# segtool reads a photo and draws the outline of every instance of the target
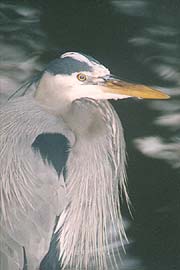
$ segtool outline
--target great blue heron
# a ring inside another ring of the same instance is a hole
[[[123,130],[117,114],[106,99],[120,99],[132,96],[140,98],[169,98],[166,94],[160,92],[141,85],[133,85],[111,77],[109,70],[94,59],[88,56],[74,52],[68,52],[50,63],[42,73],[34,93],[10,99],[0,110],[0,258],[1,270],[52,270],[74,266],[78,269],[87,268],[91,257],[95,269],[106,269],[106,254],[110,253],[109,246],[112,237],[108,237],[108,226],[112,223],[122,242],[125,235],[120,208],[119,197],[119,190],[124,193],[127,200],[125,164],[126,157]]]

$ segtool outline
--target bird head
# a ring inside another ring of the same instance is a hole
[[[92,57],[82,54],[75,52],[67,52],[62,55],[58,58],[49,63],[46,68],[40,81],[38,89],[36,93],[37,97],[41,97],[49,99],[50,95],[57,101],[65,99],[72,101],[82,98],[103,99],[120,99],[132,97],[140,98],[153,99],[166,99],[170,97],[168,95],[159,91],[144,85],[138,84],[134,84],[123,81],[112,76],[109,70]]]

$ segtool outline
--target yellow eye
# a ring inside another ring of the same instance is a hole
[[[77,79],[80,81],[85,81],[87,79],[85,74],[81,73],[80,72],[77,76]]]

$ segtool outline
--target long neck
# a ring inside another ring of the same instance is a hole
[[[54,76],[49,73],[45,72],[39,83],[39,84],[34,94],[34,97],[37,102],[43,107],[45,111],[47,111],[51,114],[57,115],[61,115],[66,114],[66,113],[69,109],[71,106],[71,101],[67,94],[66,88],[63,89],[63,88],[58,85],[56,80],[56,76]],[[61,92],[61,95],[58,93]]]
[[[120,182],[122,188],[126,194],[125,179],[125,153],[123,133],[120,123],[115,113],[111,107],[107,102],[96,102],[87,100],[84,108],[79,102],[78,105],[83,116],[76,116],[79,111],[77,107],[73,110],[74,120],[72,115],[70,120],[75,122],[77,141],[70,154],[67,165],[67,195],[70,202],[68,207],[61,216],[59,223],[59,229],[62,225],[60,236],[60,247],[63,265],[75,265],[79,270],[83,267],[87,268],[91,257],[95,265],[97,269],[106,269],[106,256],[105,249],[107,249],[113,237],[111,232],[108,237],[108,226],[113,224],[113,228],[118,234],[121,241],[125,236],[120,210],[118,190]],[[91,117],[85,122],[83,122],[86,117],[86,111],[88,115],[91,108]],[[91,132],[89,136],[87,138],[87,132]],[[80,123],[84,128],[80,127]]]

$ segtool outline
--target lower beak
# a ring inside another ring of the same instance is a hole
[[[168,99],[171,97],[166,94],[160,91],[149,87],[144,85],[138,84],[133,84],[120,80],[115,79],[110,77],[111,78],[107,78],[103,84],[103,92],[111,94],[123,95],[124,96],[134,97],[146,99]]]

